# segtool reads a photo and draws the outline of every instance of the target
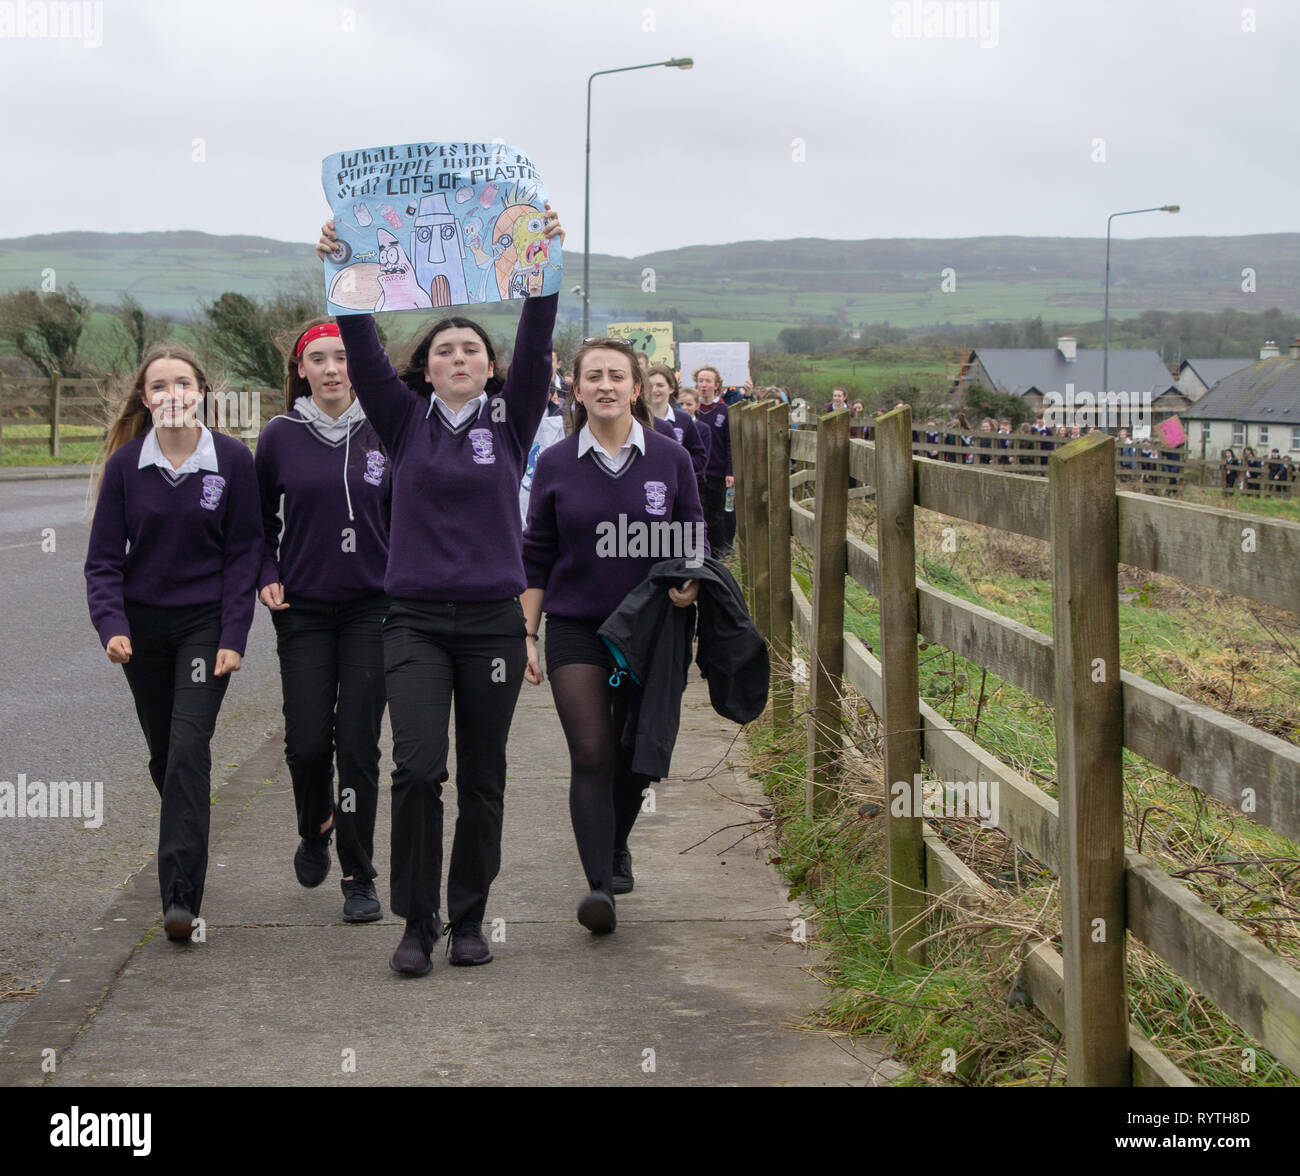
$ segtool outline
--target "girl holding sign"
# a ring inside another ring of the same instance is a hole
[[[507,739],[526,663],[524,616],[518,598],[524,587],[518,495],[527,453],[546,408],[552,371],[552,338],[558,295],[528,297],[523,304],[509,375],[501,380],[487,333],[471,320],[457,317],[439,320],[421,337],[401,375],[389,363],[369,314],[342,315],[339,325],[354,389],[393,463],[390,547],[384,588],[392,599],[383,628],[386,682],[394,741],[391,906],[407,923],[389,967],[404,975],[429,973],[433,946],[442,932],[439,922],[443,827],[441,785],[447,778],[449,712],[455,705],[458,814],[447,885],[451,964],[482,965],[493,959],[481,927],[491,883],[499,870]],[[339,246],[332,220],[323,227],[318,251],[324,258]],[[563,239],[563,228],[548,204],[543,235]]]
[[[258,439],[256,459],[265,541],[258,592],[275,625],[282,680],[286,755],[293,785],[300,839],[293,866],[301,885],[318,887],[330,870],[330,838],[337,830],[345,922],[359,923],[380,920],[382,911],[373,882],[373,838],[378,800],[379,736],[385,703],[382,622],[388,604],[383,584],[387,561],[391,479],[384,447],[353,394],[339,326],[323,318],[304,327],[296,339],[286,375],[285,413],[269,421]],[[340,803],[333,803],[334,760],[337,752]]]
[[[213,390],[194,356],[170,344],[147,354],[106,440],[106,454],[84,569],[90,614],[110,661],[123,667],[150,753],[149,771],[162,800],[157,861],[166,935],[174,941],[188,941],[201,908],[207,867],[211,781],[210,743],[231,672],[239,671],[252,618],[261,539],[253,458],[245,444],[201,424]]]
[[[600,538],[616,520],[627,528],[668,525],[668,531],[678,530],[689,558],[707,555],[704,521],[692,463],[683,447],[654,431],[644,399],[643,377],[631,346],[616,339],[590,339],[579,350],[574,360],[574,433],[539,457],[524,538],[524,564],[529,586],[522,599],[529,632],[527,680],[537,685],[543,680],[535,638],[544,605],[547,613],[546,657],[554,699],[571,755],[570,812],[589,891],[578,908],[578,920],[595,934],[615,930],[615,895],[634,889],[628,840],[649,778],[631,773],[631,757],[620,736],[637,688],[629,676],[612,688],[613,658],[596,631],[665,554],[635,556],[605,549]],[[674,605],[687,608],[698,596],[699,582],[691,578],[669,592]]]

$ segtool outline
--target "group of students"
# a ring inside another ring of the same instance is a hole
[[[168,345],[147,356],[109,434],[85,567],[90,614],[110,661],[123,666],[149,750],[149,771],[161,798],[158,869],[166,935],[187,942],[202,905],[209,829],[210,742],[230,674],[240,668],[257,598],[272,612],[281,671],[286,752],[299,823],[294,869],[302,886],[318,886],[330,871],[330,839],[337,838],[346,921],[369,923],[383,914],[374,885],[373,838],[379,794],[379,731],[385,704],[393,731],[391,906],[406,924],[389,966],[404,975],[427,975],[435,942],[447,931],[450,963],[477,966],[493,959],[481,925],[500,862],[507,738],[523,680],[542,682],[538,629],[546,612],[546,664],[571,759],[570,810],[589,891],[577,910],[579,922],[596,934],[616,928],[615,895],[634,889],[628,840],[648,777],[635,774],[620,731],[637,686],[622,679],[598,627],[657,560],[598,547],[602,522],[620,517],[699,530],[732,477],[725,410],[703,370],[695,412],[669,369],[642,370],[630,343],[585,339],[573,359],[568,436],[534,449],[553,389],[555,294],[525,299],[508,372],[502,379],[488,334],[469,318],[447,317],[427,329],[400,372],[390,361],[367,313],[313,321],[298,335],[286,370],[285,411],[264,426],[255,450],[202,424],[213,387],[193,354]],[[443,804],[452,707],[455,711],[458,811],[442,912]],[[670,585],[671,606],[688,610],[700,592],[697,578]],[[332,220],[316,246],[323,257],[338,246]],[[546,206],[546,234],[564,237],[558,215]]]
[[[651,365],[644,351],[634,352],[645,388],[649,422],[655,431],[672,438],[685,447],[691,457],[711,548],[722,559],[730,553],[735,535],[734,508],[729,504],[727,491],[734,489],[734,480],[727,400],[724,394],[722,376],[716,367],[706,364],[692,371],[693,386],[681,386],[676,372],[666,364]],[[563,377],[558,353],[553,353],[553,374],[549,415],[541,424],[527,463],[520,507],[526,519],[532,474],[537,456],[562,436],[564,431],[556,425],[572,408],[570,382]]]
[[[1290,455],[1281,455],[1276,447],[1272,448],[1266,459],[1261,459],[1253,447],[1246,446],[1239,459],[1232,448],[1225,448],[1221,455],[1220,462],[1224,488],[1228,490],[1240,490],[1250,494],[1258,494],[1265,489],[1271,493],[1287,494],[1297,479],[1297,469]]]

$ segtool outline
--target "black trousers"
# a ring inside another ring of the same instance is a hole
[[[701,503],[711,551],[716,555],[728,545],[724,506],[726,490],[725,478],[705,478],[700,481]]]
[[[221,626],[221,603],[179,608],[151,607],[125,602],[133,653],[123,667],[150,754],[149,772],[162,800],[157,861],[163,908],[178,904],[197,916],[201,907],[207,866],[210,819],[211,766],[210,743],[230,676],[213,676]]]
[[[334,811],[337,850],[344,877],[374,879],[373,846],[379,789],[379,737],[386,700],[382,625],[389,601],[382,593],[351,602],[332,604],[288,597],[289,609],[270,613],[276,629],[282,683],[286,756],[293,787],[300,837],[315,836]],[[337,756],[338,801],[334,794],[334,765]]]
[[[452,924],[476,925],[483,920],[490,886],[499,871],[507,740],[526,665],[525,620],[517,597],[502,601],[478,603],[440,603],[394,599],[383,627],[386,680],[394,745],[390,905],[395,913],[413,921],[439,912],[443,848],[442,783],[448,778],[449,718],[455,704],[458,814],[447,881],[447,915]]]

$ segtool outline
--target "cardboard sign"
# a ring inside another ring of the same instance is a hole
[[[322,184],[331,208],[341,246],[324,264],[328,312],[333,315],[391,310],[430,309],[500,301],[559,291],[563,273],[559,240],[545,237],[544,203],[548,198],[539,172],[523,150],[500,142],[486,143],[417,143],[339,152],[322,160]]]
[[[750,378],[749,367],[749,342],[684,342],[679,346],[681,378],[684,386],[693,385],[693,372],[703,366],[714,366],[721,373],[723,387],[741,387]]]
[[[1178,448],[1186,441],[1187,435],[1177,417],[1172,417],[1155,426],[1162,436],[1165,445],[1170,448]]]
[[[650,363],[673,366],[674,330],[672,322],[622,322],[609,324],[606,329],[607,336],[629,339],[635,349],[645,353]]]

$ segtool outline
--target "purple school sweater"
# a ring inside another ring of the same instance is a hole
[[[371,315],[340,315],[339,324],[355,393],[392,460],[392,505],[389,552],[384,587],[393,598],[445,602],[488,602],[519,595],[524,587],[518,492],[526,458],[547,403],[552,372],[551,350],[558,295],[527,298],[520,317],[512,361],[503,388],[471,419],[453,430],[436,406],[404,385],[382,348]]]
[[[243,654],[254,611],[257,576],[264,548],[253,457],[244,443],[214,431],[213,437],[219,471],[200,471],[176,477],[154,465],[137,468],[144,437],[135,438],[115,451],[105,464],[84,567],[90,616],[104,646],[117,635],[131,636],[124,602],[167,608],[222,603],[219,647]]]
[[[674,418],[671,422],[664,418],[654,417],[654,426],[656,431],[673,439],[685,447],[690,457],[697,480],[703,476],[707,466],[708,452],[705,441],[701,436],[702,431],[683,409],[675,408]]]
[[[720,480],[733,475],[730,434],[728,422],[728,409],[720,396],[710,405],[699,404],[696,422],[711,435],[705,477],[710,480]]]
[[[577,433],[545,450],[538,458],[524,539],[524,561],[528,587],[545,589],[542,606],[547,614],[593,623],[601,622],[645,579],[654,564],[671,557],[709,554],[696,479],[688,454],[676,441],[644,427],[645,454],[636,452],[617,474],[610,473],[591,450],[579,459]]]
[[[257,586],[282,582],[287,596],[332,603],[350,601],[382,592],[387,562],[391,478],[388,461],[377,433],[367,420],[358,421],[347,437],[334,442],[325,438],[296,411],[269,421],[258,437],[255,457],[265,544]],[[283,534],[279,513],[283,495]]]

